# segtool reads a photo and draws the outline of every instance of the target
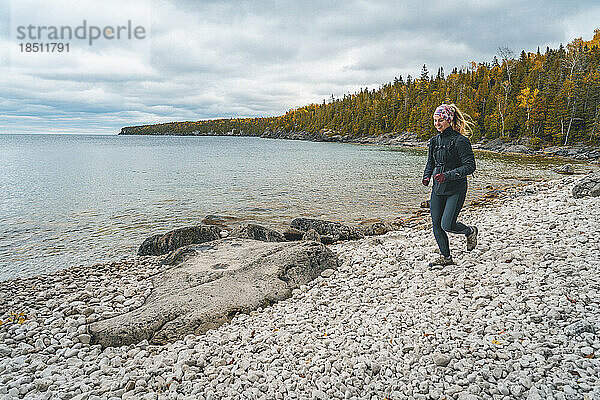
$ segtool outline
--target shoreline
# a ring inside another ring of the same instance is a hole
[[[371,145],[393,146],[411,148],[428,148],[428,140],[421,141],[411,135],[406,134],[396,135],[383,135],[379,137],[368,137],[350,138],[338,135],[329,136],[325,133],[313,134],[306,132],[267,132],[261,135],[253,135],[220,133],[197,135],[189,134],[185,135],[177,134],[146,134],[124,133],[120,132],[116,136],[187,136],[196,137],[200,136],[253,137],[271,139],[293,140]],[[500,138],[490,140],[484,139],[472,144],[474,150],[486,151],[498,154],[556,158],[581,162],[600,163],[600,147],[596,147],[580,144],[561,146],[547,146],[539,149],[535,149],[523,144],[519,141],[505,141]]]
[[[423,207],[423,202],[430,200],[427,193],[422,199],[421,205],[417,207],[409,213],[399,215],[393,218],[384,218],[372,217],[359,222],[350,222],[339,220],[330,220],[362,230],[368,229],[373,223],[381,223],[393,227],[416,227],[424,223],[429,222],[429,207]],[[516,179],[520,183],[512,183],[494,186],[487,186],[478,197],[468,199],[469,201],[464,204],[463,209],[486,207],[499,201],[508,196],[510,192],[530,183],[535,182],[545,182],[549,179],[539,178],[537,179],[531,178],[529,179]],[[6,279],[0,279],[0,284],[7,282],[46,277],[70,269],[77,269],[83,272],[88,268],[113,263],[118,263],[125,262],[135,256],[135,252],[132,252],[118,257],[93,260],[87,263],[70,263],[70,265],[54,271],[41,273],[34,275],[19,276]],[[233,230],[243,225],[245,220],[241,219],[235,223],[223,226],[224,229]],[[251,221],[249,223],[255,223],[270,229],[271,225],[257,222]],[[274,229],[283,234],[284,230],[275,228]],[[579,172],[575,175],[583,175],[584,173]],[[210,223],[205,223],[204,221],[200,223],[210,225]]]
[[[181,398],[305,398],[446,398],[475,399],[510,398],[575,398],[600,396],[600,341],[596,332],[600,332],[600,266],[591,262],[600,255],[600,223],[595,216],[600,208],[600,198],[573,199],[569,192],[577,177],[531,183],[511,190],[491,207],[466,207],[460,220],[480,226],[480,245],[470,254],[462,250],[464,239],[451,235],[451,247],[458,265],[436,270],[426,267],[437,246],[426,222],[420,227],[404,227],[384,235],[330,245],[340,258],[341,266],[332,276],[323,276],[293,292],[293,297],[247,314],[237,314],[231,322],[200,336],[191,335],[165,347],[143,343],[105,350],[90,345],[85,324],[139,307],[152,290],[151,276],[170,267],[157,265],[161,257],[137,257],[85,267],[75,266],[53,274],[0,282],[1,305],[0,348],[0,397],[19,398],[109,399],[113,397],[154,399]],[[23,313],[24,322],[7,322]]]
[[[53,180],[44,184],[45,198],[23,186],[17,193],[21,193],[24,201],[8,202],[14,205],[5,219],[7,224],[3,265],[0,280],[33,275],[75,264],[114,260],[133,253],[148,236],[199,223],[204,216],[215,214],[239,218],[240,223],[256,223],[281,231],[296,217],[320,218],[360,226],[368,225],[373,219],[392,221],[397,217],[409,217],[426,198],[429,190],[420,185],[421,159],[427,151],[381,146],[369,147],[320,144],[307,142],[263,141],[259,139],[197,138],[120,138],[50,140],[55,148],[84,148],[85,154],[94,155],[98,143],[110,144],[110,158],[129,160],[125,169],[117,164],[107,170],[98,166],[83,178],[66,181],[64,185],[71,193],[83,193],[76,201],[61,200],[55,188],[62,184],[59,177],[71,175],[68,169],[61,168],[52,173]],[[474,178],[469,180],[470,190],[468,202],[484,193],[488,184],[496,188],[535,176],[552,177],[557,175],[550,170],[562,165],[562,161],[533,159],[519,156],[493,156],[477,153],[482,163]],[[218,165],[226,164],[222,173],[216,167],[206,172],[187,163],[173,163],[163,151],[175,144],[178,153],[189,155],[189,163],[195,156],[187,150],[187,145],[199,149],[212,148],[213,144],[221,149],[235,147],[241,155],[248,149],[282,149],[293,158],[285,157],[288,161],[277,163],[278,152],[264,160],[276,174],[261,168],[257,158],[246,161],[244,156],[233,158],[211,156],[211,164]],[[120,191],[100,189],[98,185],[90,186],[92,179],[102,183],[111,174],[125,178],[116,181]],[[157,162],[148,159],[142,150],[148,143],[164,156]],[[598,168],[594,164],[574,164],[576,173]],[[133,184],[151,192],[140,198],[129,186]],[[299,169],[307,171],[317,186],[308,185],[304,174],[295,173]],[[21,173],[16,188],[28,180],[28,173]],[[243,174],[244,164],[251,165],[256,174]],[[338,160],[351,160],[352,168],[340,167]],[[45,141],[29,140],[42,150]],[[133,162],[124,149],[131,149],[137,162]],[[52,203],[53,207],[36,207],[47,202]],[[27,221],[27,226],[19,226],[19,220]],[[314,154],[303,157],[305,149]],[[156,179],[147,177],[156,170]],[[336,157],[325,156],[330,150]],[[321,166],[317,168],[306,167],[312,164]],[[319,189],[319,196],[315,197],[315,189]],[[257,186],[268,190],[256,191]],[[310,163],[294,161],[307,159]]]

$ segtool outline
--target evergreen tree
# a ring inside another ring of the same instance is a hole
[[[592,39],[588,41],[578,38],[569,43],[566,47],[561,44],[558,49],[546,48],[545,54],[521,51],[519,58],[515,60],[513,51],[503,46],[490,64],[471,62],[467,68],[454,67],[448,76],[440,66],[434,79],[424,63],[418,80],[408,75],[405,80],[400,76],[376,89],[362,88],[357,92],[336,99],[334,95],[318,104],[311,104],[291,110],[280,116],[264,118],[238,118],[166,123],[122,128],[122,133],[153,135],[230,135],[277,136],[277,132],[304,132],[317,138],[323,135],[341,135],[353,137],[411,133],[425,139],[436,133],[430,119],[436,106],[443,102],[454,102],[472,117],[475,123],[474,139],[489,138],[525,139],[534,146],[581,143],[600,144],[600,29],[596,29]]]

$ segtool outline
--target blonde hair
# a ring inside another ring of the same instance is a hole
[[[462,111],[453,103],[448,105],[448,106],[452,108],[454,112],[454,117],[451,123],[452,128],[456,131],[466,136],[470,136],[472,133],[472,128],[474,123],[471,117],[467,114]]]

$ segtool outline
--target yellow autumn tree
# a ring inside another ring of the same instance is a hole
[[[531,116],[531,110],[537,99],[539,94],[539,90],[537,88],[532,91],[530,87],[526,87],[521,90],[519,95],[517,96],[518,106],[526,109],[527,117],[526,124],[527,128],[529,128]]]

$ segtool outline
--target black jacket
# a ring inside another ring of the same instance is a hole
[[[467,175],[472,174],[476,169],[474,154],[470,142],[468,138],[449,127],[439,134],[431,138],[429,145],[428,158],[424,173],[422,178],[430,178],[439,173],[444,173],[446,180],[444,183],[439,183],[433,179],[433,193],[440,195],[449,195],[467,191]]]

